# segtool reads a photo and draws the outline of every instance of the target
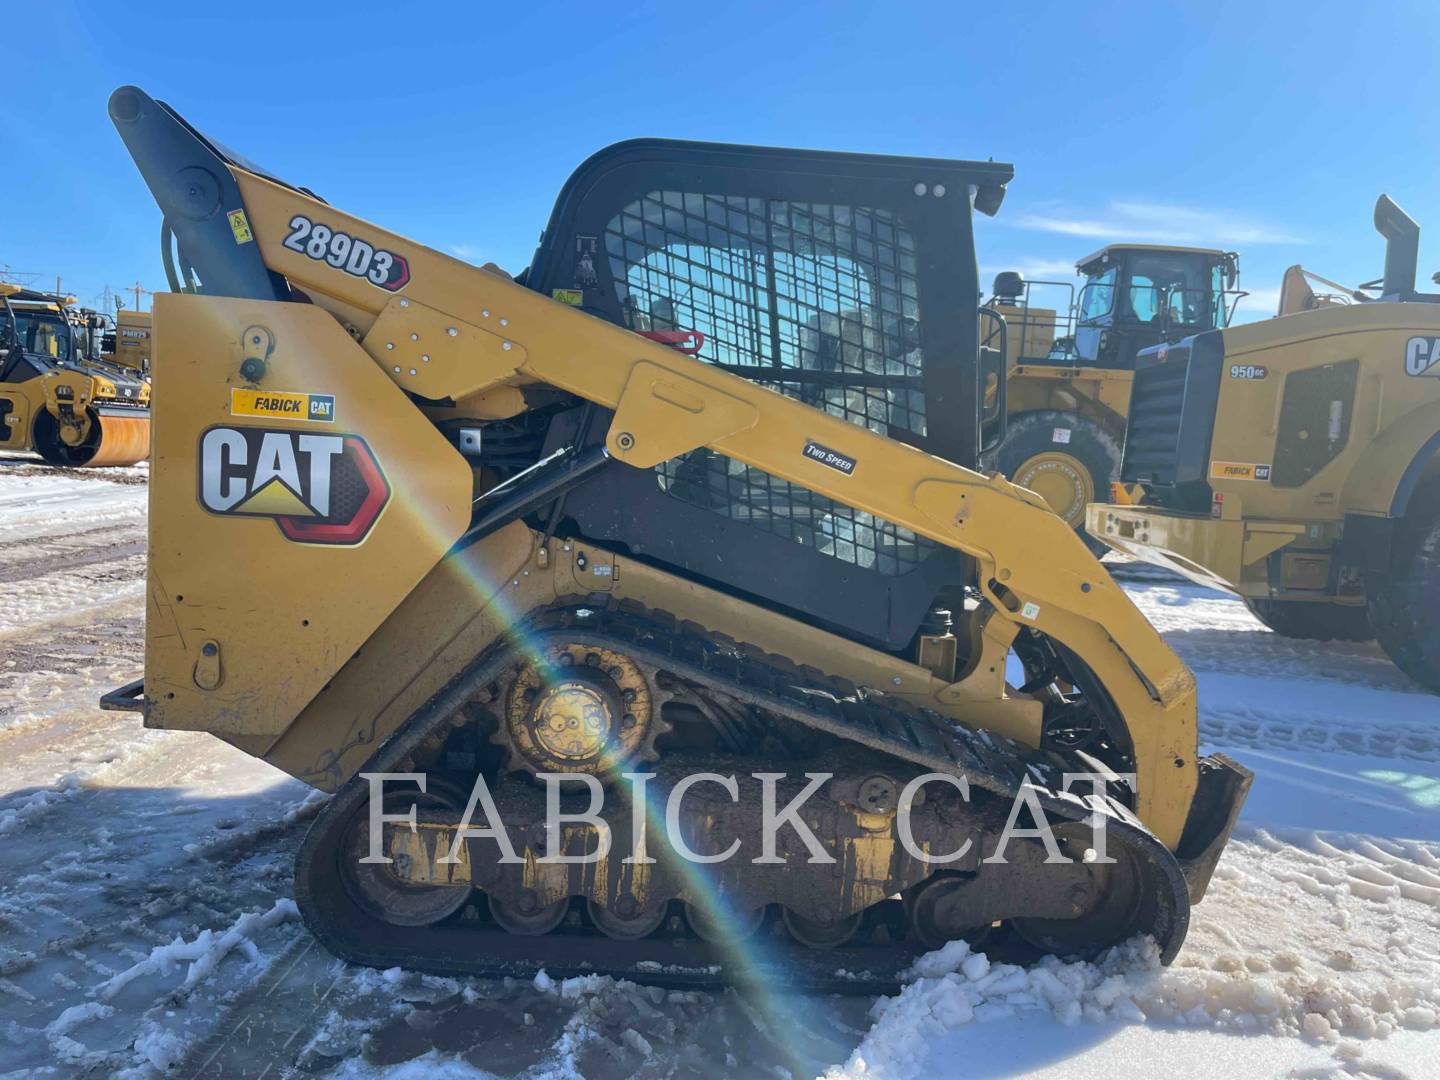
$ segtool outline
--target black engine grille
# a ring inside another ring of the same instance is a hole
[[[1142,483],[1156,500],[1178,508],[1201,509],[1208,507],[1209,493],[1206,479],[1224,349],[1222,331],[1212,331],[1186,339],[1179,344],[1144,350],[1137,356],[1121,475],[1126,483]]]
[[[1188,368],[1188,349],[1172,348],[1166,361],[1137,368],[1132,386],[1130,416],[1127,429],[1122,476],[1125,481],[1167,485],[1174,484]]]

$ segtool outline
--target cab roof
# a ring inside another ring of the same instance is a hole
[[[1135,243],[1117,243],[1104,246],[1076,263],[1077,270],[1082,271],[1086,267],[1112,253],[1135,252],[1164,252],[1207,255],[1222,259],[1230,253],[1221,249],[1170,245]]]
[[[72,295],[43,292],[16,287],[6,283],[0,283],[0,295],[7,295],[14,304],[32,304],[49,305],[57,310],[62,307],[67,307],[76,303],[76,297]]]

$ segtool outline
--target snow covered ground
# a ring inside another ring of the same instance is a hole
[[[838,1078],[968,1075],[1114,1076],[1421,1077],[1440,1075],[1440,699],[1417,692],[1372,645],[1296,643],[1266,632],[1234,601],[1131,563],[1117,567],[1132,595],[1200,677],[1203,741],[1254,768],[1258,777],[1242,821],[1176,964],[1163,970],[1140,942],[1093,965],[997,965],[957,944],[924,959],[902,995],[881,1000],[677,993],[594,979],[526,983],[468,982],[346,967],[327,956],[303,932],[289,897],[290,858],[320,800],[298,783],[202,734],[145,731],[134,714],[98,712],[97,695],[141,670],[145,469],[68,474],[0,458],[0,1070],[0,1076],[308,1075],[354,1077],[823,1075]]]

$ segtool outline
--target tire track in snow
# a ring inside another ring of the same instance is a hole
[[[147,541],[142,537],[127,541],[111,542],[104,546],[68,551],[63,548],[40,557],[0,563],[0,584],[20,582],[54,574],[66,573],[85,567],[118,561],[144,555]]]
[[[143,604],[146,566],[144,550],[142,546],[109,553],[102,552],[87,560],[80,552],[74,565],[57,567],[53,565],[39,575],[8,582],[5,591],[5,604],[0,609],[0,639],[29,638],[43,629],[60,624],[77,624],[140,610]]]
[[[0,640],[31,636],[55,625],[100,619],[139,609],[144,596],[146,508],[147,490],[141,483],[119,484],[82,471],[78,478],[41,467],[25,468],[11,465],[0,470],[0,581],[4,585],[5,603],[0,609]]]
[[[1318,641],[1286,638],[1266,628],[1234,596],[1197,586],[1174,576],[1168,581],[1119,577],[1128,595],[1193,672],[1256,676],[1268,680],[1302,680],[1307,683],[1343,684],[1411,694],[1425,693],[1398,670],[1375,642]]]
[[[1440,700],[1425,693],[1401,694],[1379,691],[1368,686],[1324,681],[1264,680],[1228,673],[1204,673],[1200,679],[1200,728],[1203,742],[1219,747],[1326,752],[1433,763],[1440,762]]]

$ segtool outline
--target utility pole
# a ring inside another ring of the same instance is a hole
[[[141,296],[144,291],[142,285],[137,281],[131,288],[135,296],[135,309],[137,312],[141,310]]]

